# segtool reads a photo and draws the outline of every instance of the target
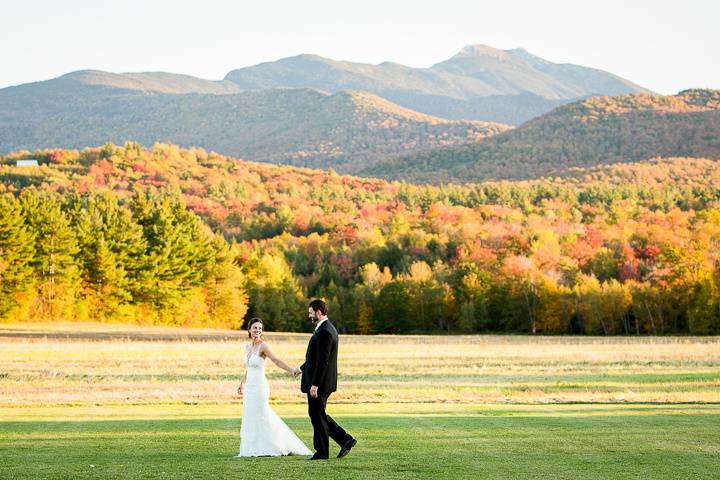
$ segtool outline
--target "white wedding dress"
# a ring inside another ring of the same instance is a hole
[[[240,451],[237,457],[276,456],[289,455],[311,455],[312,453],[306,446],[270,407],[269,402],[269,386],[265,374],[265,359],[255,352],[245,356],[245,364],[247,371],[247,375],[243,393],[243,404]]]

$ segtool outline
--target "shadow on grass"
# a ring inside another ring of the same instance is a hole
[[[235,459],[239,444],[240,420],[236,418],[75,421],[26,421],[0,422],[0,478],[298,478],[394,479],[407,478],[598,478],[708,478],[720,469],[720,416],[710,414],[641,412],[637,414],[615,414],[612,410],[591,415],[587,412],[561,415],[556,412],[533,416],[505,414],[496,416],[476,415],[437,416],[429,415],[360,416],[342,415],[336,419],[360,441],[347,458],[308,463],[301,457],[255,458]],[[312,434],[308,419],[292,418],[286,422],[310,445]]]

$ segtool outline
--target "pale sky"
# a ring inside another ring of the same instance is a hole
[[[0,88],[13,85],[52,78],[78,69],[96,69],[114,72],[165,71],[221,80],[229,70],[303,53],[312,53],[339,60],[369,63],[392,61],[414,67],[428,67],[450,57],[467,44],[483,44],[502,49],[522,47],[534,54],[556,63],[572,63],[606,70],[664,95],[694,87],[720,88],[720,27],[720,3],[715,0],[612,0],[598,1],[446,0],[436,1],[374,0],[355,1],[331,0],[197,0],[11,0],[3,2],[0,19]]]

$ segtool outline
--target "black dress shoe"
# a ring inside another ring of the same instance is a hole
[[[306,460],[326,460],[329,458],[327,457],[323,457],[315,455],[311,456],[313,457],[306,458]]]
[[[341,448],[337,456],[337,458],[341,458],[347,455],[352,448],[356,445],[357,441],[355,438],[351,437],[350,439],[346,441],[344,445]]]

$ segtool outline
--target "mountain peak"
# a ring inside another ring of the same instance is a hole
[[[280,61],[305,61],[316,62],[320,61],[323,62],[334,61],[330,59],[323,57],[319,55],[307,53],[302,53],[304,54],[299,54],[281,59]]]
[[[519,47],[518,48],[510,49],[505,51],[511,54],[526,55],[531,55],[525,48]]]
[[[462,48],[453,58],[482,57],[488,57],[501,58],[507,55],[505,51],[481,44],[475,44],[471,45],[468,45]]]
[[[519,59],[527,62],[532,65],[543,64],[547,64],[551,63],[544,59],[532,54],[522,47],[511,49],[503,50],[480,44],[466,46],[457,53],[451,60],[479,58],[482,59],[491,59],[508,60]]]
[[[513,49],[505,50],[508,54],[516,58],[521,59],[525,61],[529,64],[534,67],[538,67],[547,66],[553,65],[553,62],[551,62],[542,58],[532,54],[524,48],[517,48]]]

